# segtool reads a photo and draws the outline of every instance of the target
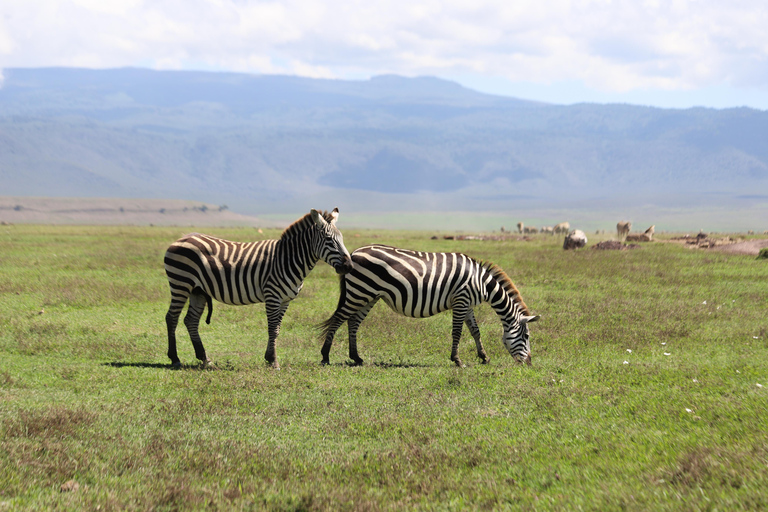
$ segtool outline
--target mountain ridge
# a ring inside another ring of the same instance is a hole
[[[359,81],[192,71],[156,71],[137,68],[86,70],[73,68],[5,69],[0,96],[0,171],[5,195],[174,198],[229,205],[251,215],[266,209],[303,209],[309,200],[336,201],[357,209],[441,209],[496,210],[509,208],[509,201],[523,208],[539,205],[616,201],[639,204],[654,201],[665,206],[735,200],[739,197],[768,195],[768,112],[744,108],[723,110],[700,108],[677,110],[619,104],[554,105],[484,94],[435,77],[409,78],[387,75]]]

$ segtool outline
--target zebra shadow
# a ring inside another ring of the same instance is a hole
[[[432,365],[421,363],[415,363],[401,360],[395,361],[391,360],[383,361],[365,362],[362,364],[358,364],[349,359],[349,360],[325,364],[327,365],[324,366],[336,368],[364,368],[368,367],[388,369],[393,368],[425,368],[432,367]]]
[[[143,363],[139,362],[135,363],[125,362],[106,362],[101,365],[116,368],[122,368],[126,367],[133,368],[151,368],[169,370],[175,371],[184,370],[200,371],[204,370],[208,371],[213,370],[231,370],[235,369],[229,364],[213,365],[204,368],[200,363],[190,364],[184,364],[175,367],[170,363],[166,364],[162,363]]]
[[[378,361],[370,363],[367,365],[374,367],[386,369],[395,368],[427,368],[433,366],[423,363],[417,363],[400,360],[398,361],[389,360],[387,361]]]

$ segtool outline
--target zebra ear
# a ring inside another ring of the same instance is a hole
[[[331,224],[335,224],[337,220],[339,215],[339,211],[337,207],[331,212],[332,219],[331,222]]]
[[[315,209],[311,209],[311,214],[312,218],[316,225],[322,227],[327,223],[321,214]]]
[[[525,324],[537,321],[540,319],[540,315],[537,315],[533,316],[521,316],[519,321],[521,324]]]

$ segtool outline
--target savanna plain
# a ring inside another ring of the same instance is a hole
[[[400,317],[379,302],[360,329],[359,347],[365,366],[348,365],[346,326],[338,331],[329,366],[321,366],[317,325],[333,313],[338,297],[338,280],[330,266],[319,262],[285,316],[276,347],[281,370],[270,368],[263,361],[267,332],[264,305],[233,307],[215,303],[211,325],[201,324],[201,335],[213,367],[200,367],[182,322],[178,330],[181,370],[169,367],[164,317],[171,297],[161,261],[166,247],[190,228],[9,225],[0,228],[0,510],[756,510],[768,508],[768,315],[768,261],[749,256],[698,250],[660,239],[629,251],[597,251],[590,247],[564,252],[561,238],[541,235],[528,240],[449,240],[424,232],[344,229],[348,249],[374,242],[427,251],[458,251],[498,264],[508,273],[539,322],[531,324],[532,366],[518,366],[501,345],[501,325],[489,305],[475,311],[490,364],[479,364],[469,332],[464,333],[459,355],[468,365],[459,369],[449,361],[451,313],[420,320]],[[281,231],[246,228],[200,228],[204,232],[238,241],[278,238]]]

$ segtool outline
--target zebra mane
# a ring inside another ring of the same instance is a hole
[[[528,315],[532,315],[528,307],[524,302],[519,291],[503,269],[502,269],[495,264],[490,262],[482,262],[482,266],[491,273],[491,274],[507,293],[511,298],[515,302],[521,307],[523,314]]]
[[[280,238],[283,239],[289,238],[300,232],[302,232],[309,226],[313,225],[314,221],[312,219],[311,213],[308,213],[294,222],[283,231]],[[333,218],[331,213],[326,211],[319,212],[327,222],[331,222]]]

